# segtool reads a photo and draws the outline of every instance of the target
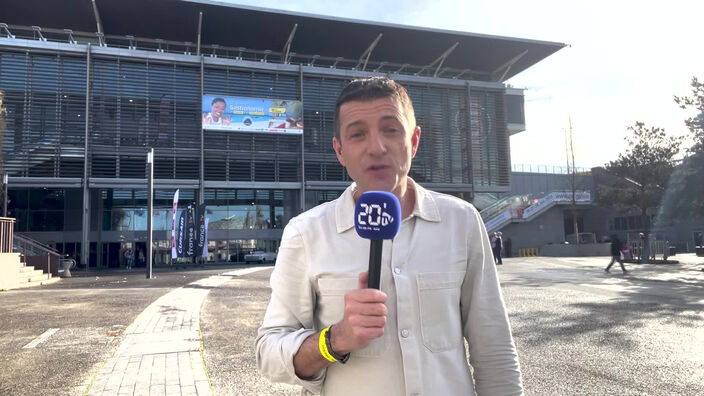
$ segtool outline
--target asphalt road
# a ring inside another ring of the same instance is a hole
[[[508,308],[522,368],[525,392],[531,395],[704,395],[704,290],[702,283],[649,280],[639,277],[640,268],[633,268],[630,275],[624,276],[613,270],[611,274],[604,274],[600,266],[585,267],[583,261],[592,259],[525,258],[504,260],[506,264],[499,268],[504,296]],[[201,311],[206,361],[216,393],[223,395],[298,395],[298,388],[289,385],[271,384],[257,374],[253,353],[254,338],[268,299],[268,277],[270,269],[228,282],[210,293]]]
[[[679,281],[663,280],[672,278],[645,276],[645,269],[635,268],[625,277],[615,269],[605,275],[593,259],[538,258],[506,259],[499,272],[522,367],[525,390],[527,395],[704,395],[704,284],[696,277],[678,276]],[[0,292],[0,395],[81,395],[91,377],[122,339],[122,331],[150,303],[169,291],[199,279],[228,271],[232,266],[201,270],[155,273],[156,279],[146,280],[143,273],[98,275],[66,279],[50,287]],[[300,393],[297,387],[271,383],[257,374],[253,352],[254,339],[269,297],[268,278],[271,268],[233,279],[210,291],[200,310],[205,362],[217,395],[291,395]],[[22,348],[51,327],[59,330],[35,348]]]
[[[161,296],[176,288],[198,280],[240,266],[163,272],[154,272],[154,279],[147,280],[144,270],[118,273],[97,273],[88,275],[79,271],[74,271],[74,277],[51,285],[32,288],[0,292],[0,395],[82,395],[92,375],[97,371],[104,360],[123,339],[122,332],[148,305]],[[58,329],[49,339],[33,348],[23,348],[48,329]]]

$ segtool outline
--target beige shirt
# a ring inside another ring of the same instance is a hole
[[[427,190],[415,184],[416,203],[413,213],[402,222],[400,232],[393,241],[384,241],[380,289],[386,293],[388,314],[384,334],[367,348],[352,352],[347,364],[333,363],[310,381],[302,380],[294,374],[293,357],[307,336],[343,319],[344,294],[357,287],[358,274],[368,269],[369,241],[359,237],[354,229],[354,183],[337,200],[323,204],[292,219],[285,228],[275,268],[270,279],[272,294],[256,343],[256,356],[260,372],[271,381],[298,384],[304,388],[302,394],[319,393],[326,395],[522,395],[520,369],[498,280],[490,244],[481,218],[473,206],[457,198]],[[464,342],[465,338],[469,346],[469,367]]]

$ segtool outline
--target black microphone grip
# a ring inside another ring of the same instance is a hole
[[[368,275],[368,288],[377,289],[377,291],[380,287],[381,263],[383,243],[383,239],[371,239],[370,242],[370,250]]]

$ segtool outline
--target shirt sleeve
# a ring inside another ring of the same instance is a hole
[[[307,277],[305,249],[302,238],[296,227],[296,223],[292,220],[284,229],[275,267],[270,279],[271,297],[263,322],[258,331],[255,348],[258,368],[261,374],[272,382],[280,382],[302,386],[306,391],[317,394],[321,391],[326,370],[323,370],[311,379],[303,380],[296,375],[292,359],[304,341],[315,332],[313,318],[315,303],[315,292]]]
[[[490,243],[483,221],[475,209],[470,207],[467,235],[468,251],[467,269],[462,287],[461,302],[463,333],[469,344],[470,363],[474,371],[475,386],[478,395],[523,395],[521,375],[516,349],[511,333],[509,321],[501,292]]]

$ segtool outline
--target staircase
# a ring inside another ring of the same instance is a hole
[[[55,250],[38,242],[12,233],[15,219],[0,217],[0,290],[7,290],[45,285],[57,282],[61,279],[52,275],[52,267],[57,270],[59,253]]]
[[[572,193],[568,191],[554,191],[539,198],[528,195],[522,195],[505,198],[480,212],[486,228],[489,233],[497,231],[511,223],[527,222],[532,220],[556,205],[568,205],[572,203]],[[587,205],[591,204],[591,193],[588,191],[577,191],[575,194],[575,205]]]

